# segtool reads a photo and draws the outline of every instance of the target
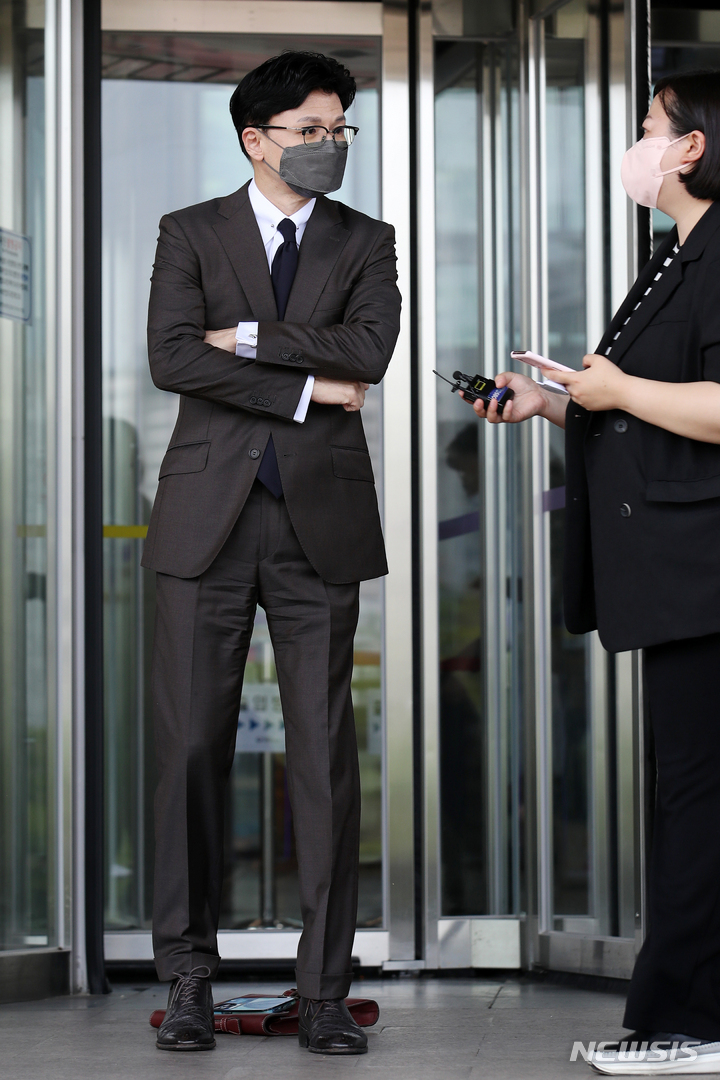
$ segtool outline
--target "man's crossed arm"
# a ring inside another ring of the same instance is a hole
[[[359,381],[350,381],[330,379],[315,374],[312,390],[311,400],[320,404],[342,405],[346,411],[357,411],[364,406],[365,392],[370,384]],[[236,350],[236,340],[237,327],[233,327],[225,329],[206,332],[204,339],[206,343],[235,354]]]
[[[341,404],[352,412],[362,407],[366,385],[381,380],[392,353],[399,326],[399,296],[395,284],[395,261],[392,229],[384,229],[373,246],[348,299],[343,323],[323,328],[282,322],[260,323],[256,361],[235,356],[235,327],[206,333],[206,308],[199,260],[178,220],[168,215],[161,222],[149,307],[148,342],[151,373],[155,384],[162,389],[293,420],[310,372],[316,377],[311,399],[322,404]],[[282,357],[294,351],[304,354],[304,370]],[[264,401],[261,409],[251,399]]]
[[[392,228],[383,228],[371,250],[349,296],[342,324],[319,328],[297,323],[259,323],[257,361],[235,355],[235,328],[211,332],[221,337],[212,341],[206,339],[206,310],[200,262],[179,221],[170,214],[162,219],[152,278],[148,324],[148,346],[151,373],[155,387],[290,420],[294,418],[309,374],[316,375],[312,396],[315,402],[362,408],[366,383],[380,381],[391,358],[399,324],[399,297],[395,283],[395,259]],[[304,356],[303,369],[283,357],[300,353]],[[263,400],[262,408],[251,400]]]

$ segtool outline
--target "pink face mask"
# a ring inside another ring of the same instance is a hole
[[[687,167],[685,164],[665,171],[660,170],[660,163],[667,149],[687,136],[682,136],[672,141],[666,136],[662,137],[642,138],[625,152],[621,165],[621,179],[628,196],[639,205],[650,208],[656,208],[658,196],[661,188],[664,176],[673,173],[678,172]]]

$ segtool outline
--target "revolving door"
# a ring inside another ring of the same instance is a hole
[[[106,0],[103,11],[103,297],[106,803],[106,955],[109,960],[150,960],[153,774],[148,682],[154,582],[139,565],[158,469],[176,415],[177,400],[151,386],[143,325],[158,220],[168,210],[228,193],[250,178],[226,110],[231,91],[246,71],[285,48],[318,49],[342,60],[359,81],[351,122],[361,128],[338,199],[395,225],[404,326],[387,377],[368,396],[363,416],[378,486],[390,567],[386,580],[363,583],[353,682],[363,790],[360,908],[354,954],[363,966],[393,970],[544,967],[626,977],[642,937],[643,803],[642,690],[637,656],[608,657],[594,634],[575,638],[563,630],[560,576],[565,479],[562,439],[538,423],[490,429],[434,377],[459,369],[491,375],[510,366],[510,349],[533,348],[575,367],[593,347],[636,270],[638,224],[616,179],[619,157],[634,137],[638,10],[635,2],[595,7],[585,1],[475,6],[449,0],[425,5],[279,0],[206,6],[202,0]],[[267,626],[259,612],[248,665],[227,807],[221,954],[242,961],[292,960],[300,932],[294,844],[285,777],[282,717]]]

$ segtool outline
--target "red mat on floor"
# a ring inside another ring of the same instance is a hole
[[[291,1008],[284,1013],[246,1013],[233,1016],[215,1014],[215,1032],[242,1035],[283,1035],[290,1036],[298,1034],[298,1015],[299,999],[295,990],[290,990],[281,995],[296,998]],[[356,1023],[362,1027],[372,1026],[379,1020],[379,1007],[377,1002],[371,999],[346,998],[345,1004]],[[151,1014],[150,1023],[154,1028],[159,1028],[165,1016],[165,1010],[156,1010]],[[245,995],[250,999],[258,995]]]

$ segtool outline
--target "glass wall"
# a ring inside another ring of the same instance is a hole
[[[45,132],[44,19],[42,5],[0,0],[0,309],[0,950],[55,944],[53,892],[54,878],[54,751],[48,697],[47,521],[48,445],[48,359],[46,351],[45,236]]]
[[[634,879],[627,888],[630,919],[621,918],[622,876],[633,876],[630,805],[631,710],[620,724],[620,682],[594,636],[574,638],[563,629],[561,587],[564,464],[562,435],[546,427],[538,440],[527,425],[495,429],[478,423],[469,407],[439,381],[436,388],[440,685],[440,915],[452,919],[502,916],[543,915],[539,960],[546,966],[565,966],[549,937],[569,955],[580,934],[632,937]],[[152,803],[155,784],[149,690],[155,582],[139,565],[159,468],[177,413],[178,398],[155,389],[149,377],[145,339],[147,299],[159,217],[169,210],[236,190],[250,175],[228,115],[229,93],[247,70],[286,47],[318,48],[348,63],[361,87],[352,117],[361,129],[339,198],[374,216],[380,215],[380,37],[114,32],[103,34],[103,266],[106,928],[149,929],[152,894]],[[532,346],[575,368],[597,341],[609,303],[623,294],[629,221],[613,162],[627,104],[623,6],[572,0],[521,27],[478,31],[479,7],[446,1],[433,12],[436,27],[447,18],[447,37],[434,39],[437,369],[491,375],[509,366],[509,349]],[[45,34],[43,0],[0,0],[0,950],[60,945],[53,898],[60,894],[54,851],[61,826],[56,774],[72,768],[58,765],[53,631],[55,539],[47,511],[55,497],[55,329],[45,216],[54,179],[46,177]],[[294,840],[286,783],[282,714],[266,620],[259,611],[247,668],[226,810],[226,872],[221,921],[223,929],[299,926]],[[359,926],[383,927],[383,585],[363,583],[353,682],[363,790]],[[654,10],[653,78],[679,68],[720,65],[720,25],[716,12]],[[382,486],[382,390],[371,389],[363,416],[378,483]],[[409,100],[405,74],[391,79],[394,44],[387,36],[385,102]],[[411,876],[412,831],[397,861]],[[547,609],[547,634],[534,637],[542,605]],[[57,366],[70,386],[70,357]],[[656,240],[668,223],[654,215]]]
[[[536,820],[527,854],[537,857],[540,931],[618,935],[618,784],[615,760],[617,721],[613,670],[595,635],[573,636],[565,629],[562,588],[565,490],[564,432],[545,423],[496,427],[480,423],[444,382],[436,389],[440,683],[440,807],[442,916],[506,916],[520,912],[521,820]],[[610,301],[609,280],[621,297],[627,271],[627,207],[616,196],[620,176],[610,170],[618,145],[626,147],[624,12],[597,8],[582,0],[569,0],[528,25],[528,97],[520,96],[520,48],[509,33],[505,43],[439,39],[435,44],[435,133],[437,368],[447,378],[456,370],[489,376],[512,367],[510,349],[533,348],[576,370],[601,335]],[[523,774],[524,759],[536,773],[537,803]],[[535,868],[526,863],[528,895],[531,899]]]
[[[438,548],[440,671],[441,912],[445,916],[508,914],[518,910],[519,869],[520,705],[521,638],[517,630],[521,613],[517,448],[520,432],[481,425],[467,403],[452,393],[446,382],[437,381]],[[451,380],[454,370],[491,376],[509,366],[511,348],[518,348],[518,209],[517,55],[514,45],[494,46],[458,41],[439,41],[435,53],[436,326],[438,371]]]
[[[240,149],[227,107],[232,89],[249,69],[286,48],[318,49],[345,62],[357,77],[359,93],[348,117],[362,130],[350,154],[344,186],[335,197],[374,217],[380,215],[379,126],[380,43],[375,38],[309,39],[211,34],[104,33],[103,38],[103,217],[105,624],[107,896],[107,929],[149,928],[152,893],[152,802],[154,786],[151,715],[148,693],[153,617],[153,574],[141,569],[140,558],[161,461],[177,415],[178,397],[156,390],[150,379],[145,338],[148,293],[159,218],[167,211],[233,192],[252,175]],[[224,929],[300,925],[293,832],[285,775],[283,721],[265,614],[259,610],[247,666],[226,815],[226,873],[220,926]],[[381,699],[382,583],[363,582],[353,684],[363,796],[359,926],[382,926],[382,720]],[[376,476],[382,485],[381,440],[382,391],[373,387],[366,398],[363,419]]]
[[[440,605],[441,795],[443,913],[449,915],[484,909],[487,895],[487,867],[483,834],[487,823],[485,759],[485,703],[482,664],[484,593],[480,515],[483,482],[482,449],[477,421],[464,401],[449,394],[448,384],[438,383],[438,489]],[[480,213],[478,202],[477,171],[479,48],[455,43],[441,46],[436,61],[436,138],[437,304],[438,370],[449,379],[456,367],[473,375],[479,364],[479,275],[478,260]]]
[[[579,369],[589,345],[587,338],[586,260],[585,119],[586,62],[588,19],[584,0],[574,0],[544,23],[547,288],[547,355],[568,366]],[[549,479],[543,507],[550,517],[550,545],[553,852],[553,925],[557,930],[586,925],[570,918],[590,915],[590,856],[589,845],[590,771],[590,717],[588,683],[589,638],[570,634],[564,624],[562,582],[564,510],[564,431],[549,424]],[[596,276],[592,287],[602,287]]]
[[[629,285],[629,205],[620,183],[619,161],[628,143],[628,125],[625,14],[621,8],[598,8],[584,0],[570,0],[538,25],[537,43],[544,59],[542,89],[544,185],[542,207],[543,281],[543,347],[550,357],[579,370],[585,353],[594,351],[614,307],[621,302]],[[549,839],[546,931],[631,937],[634,932],[632,885],[633,836],[626,831],[620,836],[620,820],[631,821],[626,783],[621,781],[617,747],[632,740],[635,704],[626,690],[627,674],[616,675],[616,659],[604,653],[596,634],[570,635],[564,625],[562,585],[565,500],[564,432],[547,424],[545,429],[547,460],[541,507],[547,519],[549,638],[549,754],[547,825]],[[623,767],[632,771],[632,749]],[[618,660],[626,674],[628,657]]]

